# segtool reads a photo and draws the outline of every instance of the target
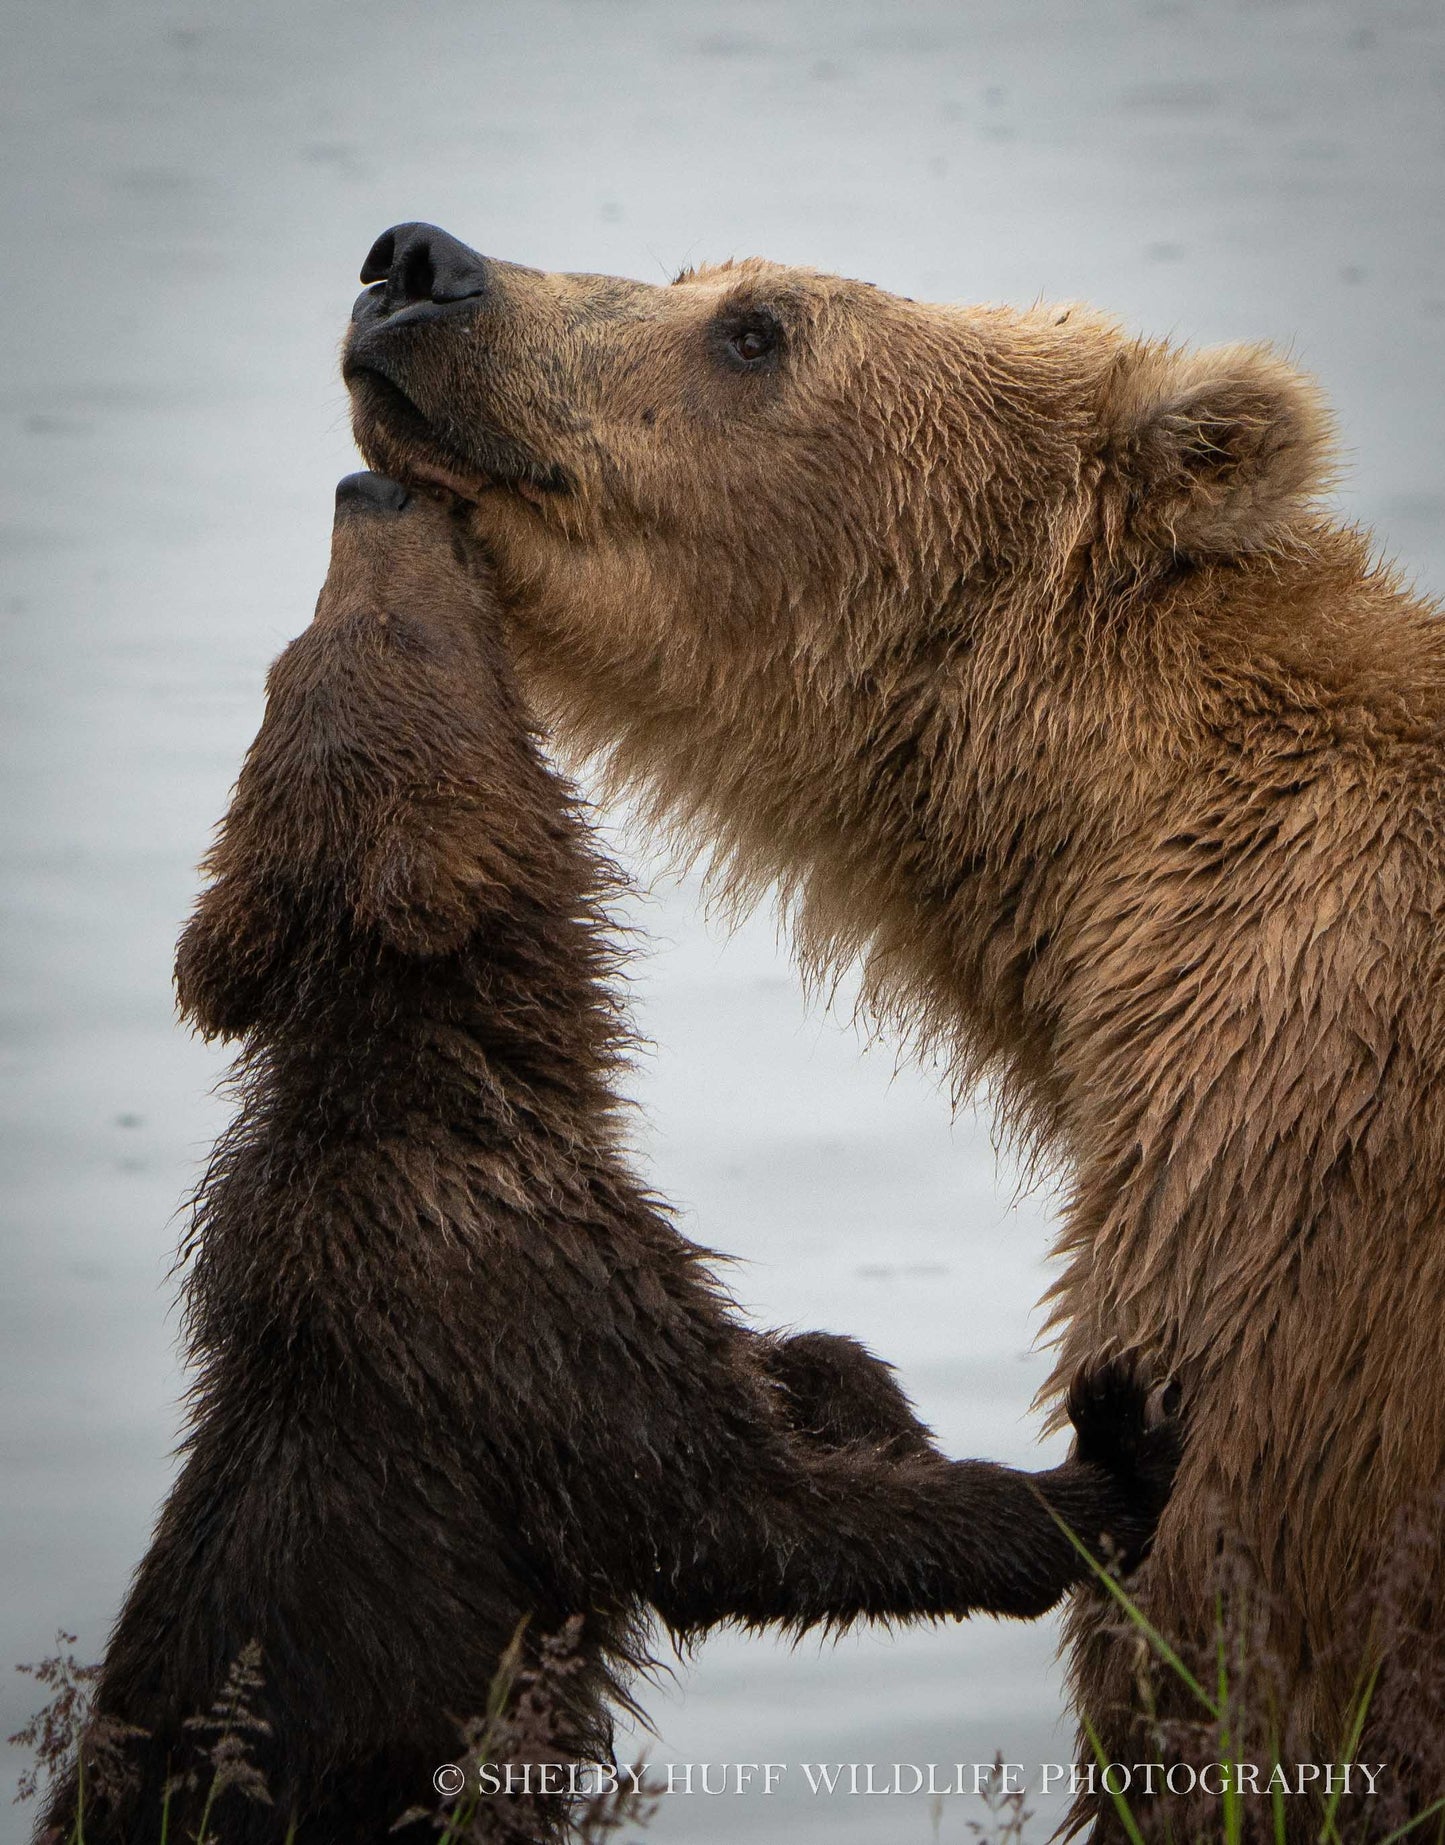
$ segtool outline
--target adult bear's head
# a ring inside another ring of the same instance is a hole
[[[1085,308],[966,308],[920,303],[853,280],[752,260],[685,272],[668,287],[593,275],[549,274],[484,258],[430,225],[389,230],[369,253],[344,357],[359,443],[373,467],[446,485],[473,502],[472,527],[487,542],[524,671],[571,745],[605,751],[618,772],[726,850],[750,882],[811,876],[857,885],[859,828],[887,808],[897,860],[943,793],[939,763],[957,768],[960,717],[983,766],[954,784],[955,821],[986,797],[979,776],[1009,779],[1044,727],[1064,724],[1045,688],[1173,584],[1299,547],[1325,464],[1325,419],[1312,386],[1279,358],[1252,346],[1191,353],[1135,339]]]
[[[549,274],[481,256],[434,227],[411,223],[384,233],[368,256],[343,360],[362,449],[378,468],[442,482],[478,502],[478,523],[524,598],[583,575],[590,618],[722,620],[783,636],[796,612],[825,592],[835,613],[905,593],[914,626],[953,606],[968,574],[1055,562],[1083,545],[1141,557],[1202,560],[1273,546],[1320,483],[1322,415],[1310,386],[1280,360],[1255,347],[1184,353],[1133,339],[1081,308],[988,309],[922,304],[855,281],[755,260],[684,272],[668,287],[597,275]]]

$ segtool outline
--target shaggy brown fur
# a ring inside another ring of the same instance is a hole
[[[517,699],[476,555],[446,509],[369,475],[342,484],[330,574],[313,624],[272,669],[266,717],[207,868],[212,879],[179,946],[182,1009],[207,1035],[244,1036],[240,1114],[218,1149],[199,1198],[188,1299],[198,1379],[186,1462],[115,1632],[96,1700],[104,1724],[139,1726],[137,1781],[107,1801],[92,1782],[84,1835],[91,1844],[154,1839],[164,1779],[187,1759],[186,1716],[209,1708],[233,1658],[260,1642],[257,1755],[273,1804],[226,1795],[211,1824],[228,1845],[281,1841],[294,1814],[299,1845],[379,1842],[456,1748],[458,1719],[483,1711],[500,1657],[524,1616],[530,1648],[582,1612],[585,1670],[570,1673],[567,1748],[588,1757],[609,1747],[605,1700],[646,1658],[647,1610],[684,1635],[726,1620],[801,1628],[871,1618],[1041,1613],[1082,1573],[1051,1513],[1137,1558],[1165,1496],[1178,1441],[1170,1421],[1146,1428],[1143,1397],[1121,1366],[1079,1381],[1077,1457],[1043,1475],[939,1457],[886,1369],[848,1339],[763,1337],[743,1327],[702,1260],[633,1177],[619,1150],[613,1077],[623,1044],[601,902],[611,884],[563,785],[544,763]],[[207,1792],[175,1793],[170,1836],[191,1837]],[[48,1814],[68,1835],[77,1793],[72,1779]]]
[[[1086,1355],[1140,1344],[1184,1380],[1192,1410],[1189,1448],[1146,1580],[1154,1618],[1186,1639],[1208,1639],[1216,1505],[1278,1602],[1273,1642],[1291,1665],[1285,1748],[1325,1761],[1356,1666],[1336,1626],[1389,1556],[1400,1515],[1445,1478],[1445,933],[1445,633],[1437,614],[1315,506],[1329,464],[1327,419],[1313,384],[1260,347],[1190,352],[1130,337],[1086,309],[970,309],[915,303],[851,281],[752,260],[684,274],[673,287],[539,272],[485,260],[426,226],[402,226],[374,247],[344,358],[361,446],[380,466],[448,483],[473,499],[532,688],[579,752],[597,752],[687,838],[711,843],[735,894],[779,886],[810,970],[861,960],[871,1001],[950,1055],[960,1088],[987,1076],[1010,1125],[1069,1176],[1053,1394]],[[1085,1604],[1071,1617],[1079,1694],[1128,1760],[1124,1659]],[[1418,1594],[1442,1610],[1437,1554]]]

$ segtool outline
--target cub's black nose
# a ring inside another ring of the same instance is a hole
[[[359,275],[363,283],[384,282],[387,306],[392,309],[413,301],[453,302],[484,295],[488,286],[487,259],[440,229],[427,223],[400,223],[382,233],[370,249]]]
[[[338,516],[355,512],[401,512],[409,502],[410,494],[400,483],[376,472],[357,472],[343,478],[336,488],[336,509]]]

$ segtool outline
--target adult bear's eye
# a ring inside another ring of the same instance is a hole
[[[740,360],[750,363],[765,356],[773,348],[773,341],[769,334],[758,328],[749,328],[735,335],[730,343],[733,351]]]
[[[782,330],[776,319],[766,311],[756,311],[724,328],[724,350],[727,360],[738,369],[757,370],[767,367],[778,355],[782,342]]]

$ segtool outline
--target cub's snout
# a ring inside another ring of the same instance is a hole
[[[373,471],[362,471],[345,476],[337,486],[335,499],[336,519],[358,514],[395,514],[404,511],[411,502],[412,495],[400,483]]]
[[[345,476],[336,487],[330,566],[317,609],[317,623],[329,632],[340,623],[390,621],[436,640],[448,633],[467,633],[493,623],[492,566],[485,548],[467,526],[464,504],[440,487],[408,485],[381,472],[363,471]]]

